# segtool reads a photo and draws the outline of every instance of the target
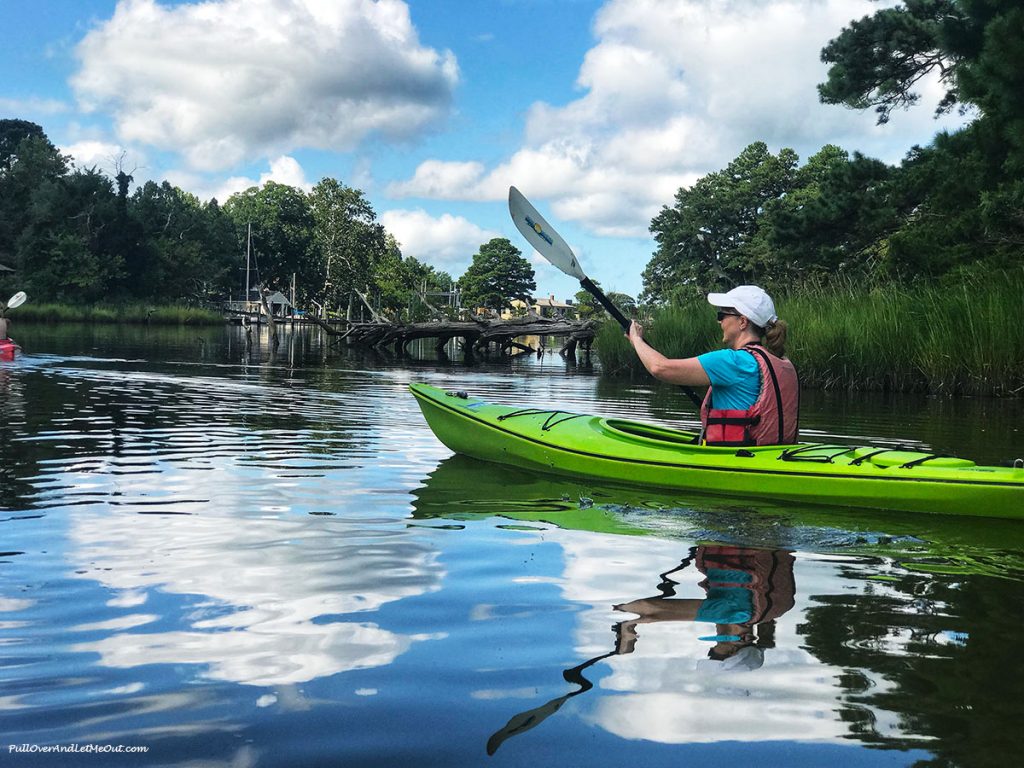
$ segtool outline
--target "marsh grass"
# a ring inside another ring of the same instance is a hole
[[[947,284],[870,286],[839,280],[827,285],[805,285],[776,300],[779,313],[790,325],[788,353],[798,367],[804,385],[812,388],[920,392],[974,395],[1024,395],[1024,318],[1020,315],[1024,293],[1024,270],[968,275]],[[720,337],[710,307],[697,303],[655,310],[647,326],[646,339],[669,357],[686,357],[719,347]],[[595,344],[605,370],[614,375],[636,375],[644,373],[617,326],[607,322],[600,331]]]
[[[112,305],[102,305],[90,307],[80,307],[54,303],[35,303],[30,301],[10,313],[14,322],[35,322],[56,323],[75,322],[174,325],[211,325],[224,323],[224,315],[212,310],[171,305],[157,306],[138,304]]]

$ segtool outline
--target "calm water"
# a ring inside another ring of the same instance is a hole
[[[51,328],[17,325],[25,356],[0,367],[0,750],[4,765],[378,766],[606,766],[639,765],[875,766],[1016,764],[1024,676],[1018,631],[1024,620],[1024,524],[796,507],[618,489],[538,476],[453,457],[428,431],[405,385],[417,379],[498,399],[670,422],[694,422],[686,401],[667,389],[602,381],[589,365],[568,366],[556,356],[468,367],[325,349],[317,331],[295,332],[273,356],[263,344],[247,351],[237,329]],[[919,445],[991,462],[1024,454],[1021,403],[811,395],[805,399],[804,422],[810,437]],[[20,751],[76,743],[79,748],[147,747],[145,754]]]

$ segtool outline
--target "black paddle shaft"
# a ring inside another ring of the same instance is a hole
[[[587,277],[583,277],[580,281],[581,286],[593,296],[599,302],[620,325],[624,331],[628,332],[631,322],[621,312],[595,284]],[[702,405],[702,399],[688,386],[680,385],[681,389],[699,409]]]
[[[583,277],[580,282],[582,287],[591,294],[620,325],[624,331],[628,331],[631,321],[626,318],[621,312],[593,282],[587,277]]]

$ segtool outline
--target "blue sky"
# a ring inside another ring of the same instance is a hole
[[[283,0],[210,0],[201,3],[148,0],[0,0],[0,117],[31,120],[80,165],[111,169],[118,157],[138,181],[165,179],[208,200],[272,179],[308,189],[326,175],[365,191],[382,221],[409,254],[459,277],[482,242],[505,235],[535,261],[539,292],[570,297],[579,286],[533,255],[508,221],[507,186],[518,186],[574,248],[589,276],[611,289],[636,295],[654,246],[646,227],[678,188],[723,167],[752,141],[765,140],[773,151],[792,146],[804,160],[828,142],[893,163],[963,117],[932,118],[941,91],[935,82],[921,83],[922,104],[877,127],[872,114],[818,104],[814,85],[825,77],[819,50],[849,22],[880,7],[870,0]]]

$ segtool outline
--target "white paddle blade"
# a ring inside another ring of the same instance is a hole
[[[23,291],[19,291],[9,299],[6,306],[8,310],[19,306],[25,302],[28,296]]]
[[[546,221],[526,198],[514,187],[509,188],[509,210],[515,226],[535,250],[561,271],[582,281],[586,276],[569,246]]]

